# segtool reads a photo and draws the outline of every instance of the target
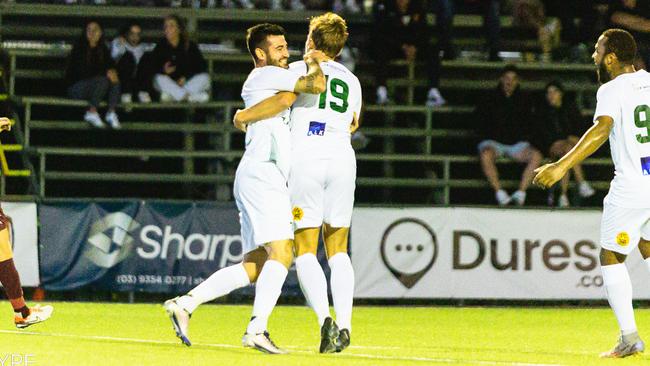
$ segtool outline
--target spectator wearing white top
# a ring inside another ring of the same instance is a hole
[[[132,103],[132,95],[137,95],[140,102],[150,102],[151,98],[149,94],[146,90],[146,67],[147,49],[150,49],[151,45],[141,42],[141,34],[142,30],[139,24],[135,23],[131,23],[121,29],[119,36],[114,39],[111,44],[111,56],[115,62],[123,93],[121,98],[123,103]]]

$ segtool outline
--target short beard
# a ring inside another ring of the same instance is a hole
[[[283,64],[282,59],[269,59],[268,65],[284,68],[288,68],[286,61]]]
[[[611,76],[607,70],[603,62],[601,62],[598,66],[597,72],[599,83],[604,84],[610,81],[611,81]]]

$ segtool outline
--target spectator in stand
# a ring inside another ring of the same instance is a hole
[[[139,101],[145,103],[151,102],[151,98],[149,94],[146,90],[146,70],[147,56],[146,51],[149,46],[148,44],[141,43],[141,35],[142,29],[138,23],[130,23],[120,31],[120,35],[112,41],[111,48],[111,55],[115,62],[117,69],[122,91],[122,103],[132,103],[133,95],[137,96]]]
[[[545,93],[541,103],[535,108],[534,115],[537,125],[533,144],[555,161],[563,156],[574,147],[586,128],[584,121],[576,104],[564,97],[564,89],[561,83],[557,81],[551,81],[545,88]],[[577,165],[572,169],[578,186],[578,192],[581,197],[586,198],[594,195],[595,191],[585,179],[581,165]],[[568,198],[569,173],[560,182],[561,191],[557,206],[564,207],[570,207],[570,202]],[[549,203],[554,201],[551,195]]]
[[[506,205],[512,201],[521,207],[525,202],[527,189],[531,183],[534,176],[534,170],[539,166],[543,155],[529,143],[532,132],[531,114],[532,110],[525,95],[520,91],[518,71],[514,65],[507,65],[503,70],[497,88],[482,99],[475,110],[476,120],[479,124],[478,130],[481,141],[478,146],[482,169],[490,185],[494,189],[498,205]],[[519,162],[526,163],[518,190],[511,196],[502,189],[496,165],[496,159],[502,156],[506,156]]]
[[[74,45],[69,58],[65,75],[68,96],[75,99],[88,100],[89,106],[84,117],[85,121],[97,128],[105,128],[104,123],[98,112],[99,103],[108,96],[108,108],[105,117],[106,122],[114,129],[120,128],[119,120],[115,110],[120,97],[120,86],[117,72],[109,50],[104,39],[102,27],[96,20],[87,22],[82,35],[78,42]]]
[[[168,15],[164,21],[164,32],[165,38],[158,43],[153,51],[152,57],[155,71],[154,82],[154,88],[161,93],[160,100],[164,102],[175,101],[205,102],[209,100],[210,77],[207,71],[207,65],[196,43],[189,40],[184,21],[178,15]]]
[[[634,37],[637,43],[638,48],[638,52],[640,59],[635,62],[637,68],[646,68],[650,63],[650,0],[614,0],[610,3],[608,16],[611,28],[622,28],[630,32]]]
[[[561,24],[557,18],[546,18],[544,4],[539,0],[515,0],[513,3],[513,21],[514,25],[525,28],[532,28],[537,34],[538,39],[542,52],[541,61],[546,62],[550,62],[552,58],[552,52],[554,48],[558,46],[560,42]]]
[[[466,0],[465,5],[471,9],[476,9],[483,14],[483,23],[487,44],[488,59],[491,61],[500,61],[498,54],[500,47],[500,0]],[[457,2],[453,0],[435,0],[433,9],[436,14],[436,24],[438,40],[437,48],[437,52],[442,54],[442,58],[446,60],[453,60],[456,56],[456,51],[452,44],[452,39],[453,19]]]
[[[375,78],[377,85],[376,95],[378,104],[385,104],[389,102],[389,97],[386,83],[387,73],[387,66],[392,59],[403,59],[409,62],[421,61],[426,63],[429,88],[426,104],[432,107],[444,105],[446,102],[438,90],[440,65],[439,56],[433,50],[429,43],[431,38],[424,6],[421,0],[379,0],[375,5],[374,11],[375,23],[373,35],[373,41],[375,72]]]

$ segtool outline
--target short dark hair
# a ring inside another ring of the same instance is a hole
[[[613,52],[620,63],[628,65],[633,64],[637,54],[637,47],[635,39],[629,32],[622,29],[607,29],[602,36],[606,37],[605,48],[605,52],[603,56]]]
[[[249,52],[255,61],[259,60],[258,59],[255,53],[255,48],[263,48],[262,46],[266,41],[267,37],[273,35],[285,35],[285,30],[281,26],[274,24],[266,23],[262,23],[252,27],[247,30],[246,42]]]
[[[502,69],[501,76],[509,72],[513,72],[518,75],[519,75],[519,70],[516,65],[512,64],[508,64]]]

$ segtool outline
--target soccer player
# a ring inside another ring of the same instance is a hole
[[[621,333],[618,343],[611,351],[603,353],[600,357],[619,358],[636,354],[644,351],[644,343],[638,335],[633,312],[631,282],[624,262],[626,258],[637,246],[646,263],[650,268],[650,176],[643,170],[650,161],[650,74],[643,70],[636,71],[633,64],[637,51],[636,42],[629,32],[619,29],[608,29],[598,38],[593,55],[601,85],[597,93],[597,104],[594,116],[594,124],[582,137],[576,146],[558,161],[538,168],[534,183],[548,188],[558,181],[573,167],[592,154],[609,138],[612,158],[615,166],[615,176],[611,183],[609,192],[605,199],[601,227],[601,241],[600,264],[608,301],[617,319]]]
[[[341,51],[348,37],[346,21],[336,14],[328,13],[311,19],[305,51],[319,50],[327,54],[327,59],[320,64],[327,80],[327,90],[320,95],[300,94],[294,102],[291,115],[292,147],[292,164],[289,182],[295,226],[296,268],[303,293],[316,313],[321,327],[320,353],[339,352],[349,346],[350,338],[354,283],[354,271],[347,251],[349,230],[354,200],[356,172],[356,162],[350,139],[351,132],[357,129],[362,102],[361,88],[358,78],[344,66],[333,60]],[[267,113],[274,106],[279,110],[292,100],[293,93],[280,93],[266,101],[236,114],[235,125],[249,124]],[[321,228],[331,273],[330,282],[334,306],[340,331],[330,316],[326,280],[316,256]],[[308,70],[307,64],[299,61],[291,64],[290,69],[304,75]]]
[[[42,307],[37,305],[30,308],[26,305],[20,280],[19,275],[15,267],[13,259],[10,230],[12,224],[10,218],[0,209],[0,281],[9,300],[14,310],[14,323],[17,328],[22,329],[38,323],[43,322],[50,318],[53,312],[53,307],[48,305]],[[11,122],[8,118],[0,117],[0,131],[10,131],[11,127]]]
[[[287,186],[290,164],[291,138],[288,124],[289,110],[285,109],[248,128],[245,139],[246,149],[238,167],[234,184],[234,193],[240,216],[243,249],[246,254],[242,263],[219,270],[186,295],[166,301],[165,306],[178,337],[187,345],[191,345],[188,336],[189,315],[201,304],[227,294],[236,289],[256,281],[256,292],[251,320],[242,340],[244,346],[254,348],[267,353],[285,353],[272,342],[267,331],[267,322],[280,294],[290,266],[293,261],[293,225],[289,192]],[[319,52],[309,52],[304,58],[309,70],[302,76],[288,70],[288,48],[283,27],[266,23],[249,28],[247,32],[247,45],[255,66],[242,87],[242,97],[247,108],[281,91],[319,94],[325,90],[325,79],[318,62],[325,57]]]

